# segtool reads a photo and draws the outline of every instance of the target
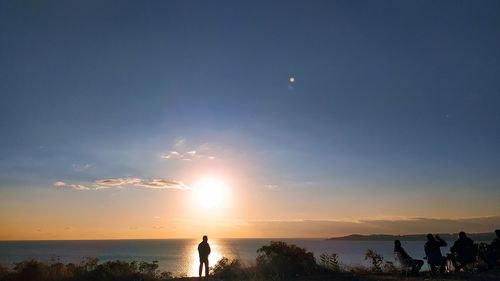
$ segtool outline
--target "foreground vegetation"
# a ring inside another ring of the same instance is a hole
[[[243,267],[239,260],[220,259],[211,269],[211,280],[253,280],[257,281],[266,280],[289,280],[308,281],[331,280],[399,280],[403,278],[398,266],[389,261],[385,261],[381,255],[370,249],[366,251],[365,257],[370,263],[370,267],[358,266],[348,266],[341,264],[336,253],[322,254],[317,262],[312,252],[308,252],[302,248],[282,242],[273,242],[259,248],[255,266],[251,267]],[[151,281],[174,280],[194,280],[199,278],[175,277],[169,272],[159,271],[158,261],[148,262],[137,262],[111,261],[100,263],[97,258],[87,258],[78,264],[70,263],[62,263],[58,261],[46,263],[35,260],[23,261],[15,264],[10,268],[0,266],[0,281]],[[428,272],[416,277],[404,277],[405,280],[474,280],[481,281],[500,280],[500,274],[497,270],[483,273],[446,275],[441,277],[432,277]]]

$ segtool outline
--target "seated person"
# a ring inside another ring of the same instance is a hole
[[[411,273],[416,275],[419,271],[423,265],[425,263],[421,260],[415,259],[408,255],[406,251],[402,248],[401,243],[398,239],[393,242],[395,243],[394,250],[395,253],[401,264],[405,266],[411,267],[412,269]]]
[[[472,240],[466,236],[465,232],[459,232],[459,239],[455,241],[454,245],[450,248],[451,254],[451,260],[456,271],[460,271],[462,269],[468,264],[475,262],[476,258],[476,253],[473,240]]]
[[[440,247],[448,246],[446,242],[440,238],[437,233],[435,237],[431,234],[427,234],[427,241],[424,246],[424,250],[426,255],[428,265],[430,265],[432,274],[436,274],[436,268],[439,267],[440,273],[444,273],[445,269],[446,262],[446,258],[442,256]]]
[[[488,263],[492,266],[496,266],[500,267],[500,229],[496,229],[498,230],[495,230],[496,237],[492,242],[490,248],[489,261]]]

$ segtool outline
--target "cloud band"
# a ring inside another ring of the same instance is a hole
[[[99,179],[90,184],[71,184],[61,181],[55,181],[52,185],[59,188],[70,188],[78,190],[95,190],[111,188],[121,188],[127,186],[132,186],[138,188],[166,189],[178,189],[182,190],[189,189],[189,186],[185,185],[182,181],[167,179],[158,178],[154,179],[126,178],[108,178],[106,179]]]

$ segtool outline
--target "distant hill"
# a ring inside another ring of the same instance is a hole
[[[336,237],[329,238],[326,240],[339,240],[362,241],[391,241],[395,240],[408,241],[426,241],[426,234],[395,235],[380,234],[364,235],[357,234],[347,235],[348,236]],[[495,234],[492,231],[491,233],[469,233],[466,235],[475,241],[479,242],[484,241],[488,242],[493,240],[495,238]],[[449,241],[456,240],[458,237],[458,233],[449,233],[447,234],[439,234],[442,239]]]

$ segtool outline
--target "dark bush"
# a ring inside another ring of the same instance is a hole
[[[365,254],[365,260],[371,260],[372,265],[371,270],[375,272],[382,272],[383,257],[377,252],[375,250],[369,249],[368,249]]]
[[[154,278],[158,275],[159,275],[158,266],[159,268],[158,261],[154,261],[150,263],[146,262],[141,262],[139,265],[139,272],[144,275],[149,277]]]
[[[8,274],[8,269],[0,264],[0,280],[2,280],[2,278]]]
[[[108,281],[130,281],[139,279],[140,275],[137,271],[136,263],[133,262],[131,263],[126,262],[117,260],[118,261],[109,261],[105,263],[97,265],[95,269],[86,273],[83,280]],[[144,278],[144,280],[152,280],[148,279]]]
[[[383,268],[384,272],[391,273],[397,273],[401,271],[395,266],[393,262],[390,261],[386,261],[384,264]]]
[[[226,257],[222,257],[215,265],[211,270],[211,273],[215,276],[224,280],[239,280],[244,279],[245,273],[243,269],[239,260],[237,259],[230,260]]]
[[[48,266],[41,262],[31,259],[33,260],[29,260],[16,263],[14,267],[15,275],[14,273],[15,280],[24,280],[37,281],[41,281],[46,279],[48,274]]]
[[[333,272],[337,272],[341,270],[341,268],[338,256],[336,253],[326,254],[328,253],[324,253],[320,255],[320,263],[321,268],[327,271]]]
[[[164,271],[160,273],[159,278],[161,280],[168,280],[173,278],[173,277],[172,273],[167,271]]]
[[[62,263],[57,260],[49,264],[34,260],[29,260],[16,263],[12,269],[8,269],[0,266],[0,281],[156,281],[172,279],[172,274],[169,272],[160,272],[158,269],[158,261],[136,263],[138,262],[111,261],[99,264],[97,258],[87,258],[79,264],[70,263],[66,264]]]
[[[70,263],[66,264],[66,271],[69,276],[81,276],[83,275],[85,271],[83,267],[75,264],[73,263]]]
[[[257,268],[258,272],[268,278],[275,280],[283,280],[291,277],[307,275],[314,273],[317,268],[313,253],[309,252],[302,248],[279,241],[273,241],[268,245],[263,246],[257,250],[258,254],[257,260]]]

